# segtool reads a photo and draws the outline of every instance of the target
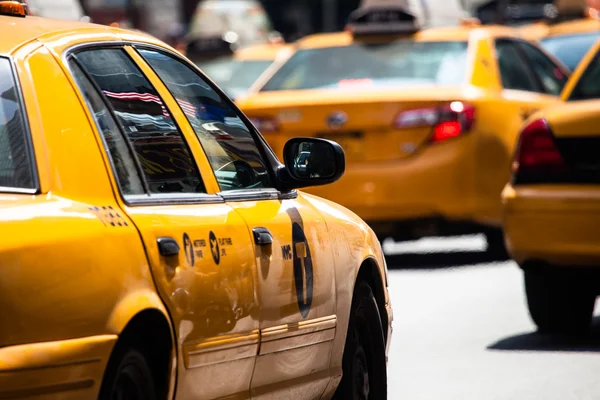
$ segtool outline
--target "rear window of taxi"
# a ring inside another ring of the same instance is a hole
[[[36,187],[35,179],[31,161],[32,157],[30,152],[23,108],[21,104],[18,88],[9,59],[0,57],[0,192],[7,191],[17,191],[21,189],[30,190]]]
[[[355,84],[359,85],[388,87],[426,84],[447,85],[461,84],[464,80],[467,62],[467,42],[420,42],[409,40],[378,44],[354,44],[347,46],[299,50],[287,63],[283,65],[263,87],[262,91],[321,89],[337,88]]]
[[[545,49],[556,57],[561,61],[572,71],[576,68],[579,62],[591,47],[600,37],[600,31],[596,32],[576,34],[555,36],[540,40],[540,42]]]

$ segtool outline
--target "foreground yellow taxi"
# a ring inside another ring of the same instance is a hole
[[[531,116],[522,129],[513,167],[512,179],[503,192],[505,236],[510,253],[523,269],[526,293],[531,316],[541,332],[580,332],[588,327],[592,316],[596,297],[600,292],[600,190],[598,186],[600,179],[600,132],[600,42],[598,42],[584,58],[563,92],[565,104],[552,107]]]
[[[377,7],[365,7],[355,11],[349,31],[309,36],[299,41],[294,55],[258,81],[250,96],[238,99],[237,103],[261,131],[278,155],[282,155],[285,142],[294,136],[331,138],[343,146],[348,162],[346,175],[333,185],[311,188],[306,191],[337,202],[351,209],[368,222],[380,236],[392,235],[400,237],[486,229],[494,247],[502,248],[500,194],[509,177],[509,166],[519,126],[529,114],[557,101],[568,74],[566,68],[534,45],[520,39],[513,29],[500,26],[482,27],[470,22],[461,26],[419,30],[413,16],[400,7],[391,7],[383,12]]]
[[[115,28],[25,16],[18,2],[0,2],[0,87],[0,387],[0,398],[73,399],[151,399],[280,398],[311,399],[386,398],[386,352],[390,344],[392,315],[387,288],[387,271],[377,237],[361,219],[330,201],[297,192],[296,188],[333,182],[343,174],[345,162],[342,149],[333,142],[314,139],[289,140],[282,165],[244,115],[188,60],[152,37]]]

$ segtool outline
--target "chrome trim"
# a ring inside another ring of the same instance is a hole
[[[230,335],[213,337],[194,343],[184,343],[183,348],[184,366],[189,369],[239,360],[255,357],[258,353],[260,337],[259,329],[253,331]]]
[[[226,201],[236,202],[241,201],[264,200],[279,200],[280,192],[275,189],[267,189],[259,189],[239,190],[223,192],[217,193]]]
[[[40,189],[26,189],[18,188],[6,187],[0,186],[0,193],[5,194],[3,193],[10,194],[30,194],[35,195],[33,194],[38,194],[39,190]]]
[[[334,340],[337,323],[337,318],[334,314],[330,316],[277,326],[261,330],[261,343],[259,356],[267,354],[285,351],[317,344]]]
[[[123,198],[126,204],[133,207],[146,206],[186,205],[193,204],[217,204],[224,203],[225,200],[221,197],[217,195],[200,194],[196,196],[192,194],[184,194],[180,195],[176,194],[153,194],[151,195],[124,195]]]

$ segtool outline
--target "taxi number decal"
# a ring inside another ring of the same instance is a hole
[[[314,284],[313,277],[313,270],[312,259],[309,244],[303,229],[303,223],[302,218],[297,209],[291,209],[287,211],[292,221],[292,243],[291,250],[293,258],[294,279],[296,288],[296,293],[299,310],[304,319],[308,316],[311,308],[313,297],[313,288]]]

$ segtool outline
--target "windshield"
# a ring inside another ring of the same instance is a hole
[[[574,70],[580,61],[593,44],[600,38],[600,32],[557,36],[544,39],[540,41],[545,50],[551,53],[561,61],[572,71]]]
[[[595,57],[591,62],[576,85],[569,99],[567,100],[577,100],[596,99],[600,98],[600,57],[597,53]]]
[[[262,91],[337,88],[357,84],[371,86],[387,86],[425,84],[459,84],[464,81],[466,68],[467,42],[418,42],[406,40],[382,44],[354,44],[349,46],[300,50],[267,82]]]
[[[231,75],[229,80],[226,84],[229,88],[238,90],[247,90],[272,63],[272,61],[260,60],[254,60],[250,61],[233,61],[231,69]]]

